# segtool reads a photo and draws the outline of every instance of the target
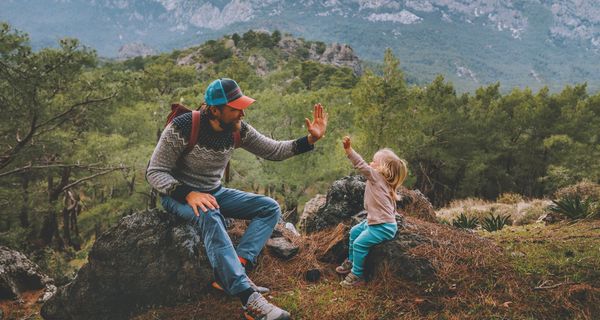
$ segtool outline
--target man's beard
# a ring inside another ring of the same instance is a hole
[[[239,131],[241,127],[241,120],[235,121],[228,124],[223,121],[219,119],[219,124],[222,129],[226,132],[232,132]]]

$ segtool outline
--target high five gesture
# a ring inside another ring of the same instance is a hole
[[[312,122],[307,118],[305,118],[305,122],[309,133],[308,138],[308,143],[313,144],[320,139],[325,136],[326,128],[327,128],[328,114],[324,110],[321,104],[318,103],[314,105],[313,112],[313,118]]]

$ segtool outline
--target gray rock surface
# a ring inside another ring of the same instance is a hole
[[[45,301],[55,293],[57,289],[54,285],[54,281],[46,275],[40,271],[39,267],[28,259],[24,254],[4,246],[0,246],[0,300],[5,299],[20,299],[23,291],[44,289],[44,293],[40,298],[40,302]]]
[[[272,238],[267,241],[266,246],[277,256],[281,258],[286,260],[291,258],[297,254],[299,250],[299,246],[295,245],[284,237],[278,237],[276,238]]]
[[[305,218],[304,231],[309,233],[325,229],[334,226],[342,222],[347,222],[356,214],[363,210],[363,204],[365,184],[365,179],[361,176],[348,176],[334,182],[327,192],[326,201],[325,205],[319,208],[316,213],[311,216]]]
[[[59,289],[56,295],[43,305],[41,315],[46,319],[128,319],[130,315],[151,305],[169,305],[197,297],[202,293],[213,276],[200,236],[189,224],[178,220],[163,211],[154,210],[132,214],[121,219],[118,225],[110,229],[97,239],[89,254],[88,263],[81,268],[73,281]]]
[[[317,195],[305,203],[302,213],[299,220],[299,228],[303,230],[305,227],[307,219],[315,214],[321,207],[325,205],[326,201],[326,196],[321,194],[317,194]]]

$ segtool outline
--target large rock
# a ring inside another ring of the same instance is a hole
[[[128,319],[131,314],[150,305],[170,305],[198,297],[206,288],[205,284],[209,282],[213,276],[200,236],[189,224],[179,221],[163,211],[155,210],[135,214],[125,217],[115,226],[98,238],[89,254],[88,263],[82,267],[72,282],[60,288],[55,296],[42,306],[41,314],[46,319]]]
[[[4,246],[0,246],[0,300],[7,299],[21,299],[21,293],[26,291],[44,289],[44,293],[40,298],[40,302],[47,300],[55,293],[57,289],[54,285],[54,280],[41,272],[39,267],[28,259],[24,254]]]
[[[416,217],[422,220],[433,222],[437,222],[435,211],[433,208],[433,206],[426,196],[422,194],[419,190],[410,190],[404,187],[401,187],[398,192],[400,200],[397,201],[397,207],[398,211],[406,215]]]
[[[347,222],[355,215],[363,210],[365,184],[365,178],[358,175],[356,176],[348,176],[334,182],[327,192],[326,201],[325,205],[320,207],[312,216],[305,217],[304,231],[309,233],[326,229],[343,222]]]
[[[331,235],[339,234],[341,237],[333,237],[335,242],[329,241],[326,249],[318,253],[317,258],[322,261],[333,262],[340,262],[348,256],[348,236],[350,227],[362,221],[366,218],[367,213],[363,208],[365,181],[362,176],[348,176],[334,182],[328,191],[325,204],[320,207],[314,214],[306,216],[304,230],[309,233],[321,231]],[[398,231],[394,239],[377,245],[372,248],[365,262],[365,269],[367,277],[372,277],[383,269],[399,277],[420,281],[424,279],[435,277],[435,269],[429,260],[409,254],[408,250],[424,243],[429,243],[437,241],[420,235],[415,232],[412,224],[408,223],[403,215],[397,213],[396,220]],[[399,191],[401,199],[396,205],[405,210],[408,215],[431,221],[430,214],[434,215],[432,206],[426,198],[418,191],[404,189]]]
[[[365,266],[365,273],[368,279],[383,271],[389,272],[397,277],[419,281],[435,277],[435,270],[430,261],[425,258],[407,254],[408,250],[421,244],[432,241],[431,240],[412,232],[405,228],[399,225],[399,229],[395,238],[375,246],[371,249],[366,259]]]

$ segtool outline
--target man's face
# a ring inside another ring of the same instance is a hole
[[[216,117],[220,124],[221,128],[227,131],[234,131],[239,130],[241,121],[245,115],[245,113],[243,110],[239,110],[226,105],[222,110],[222,111],[217,109],[216,113]]]

